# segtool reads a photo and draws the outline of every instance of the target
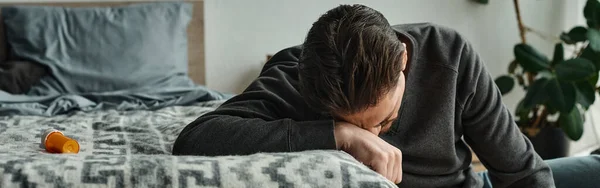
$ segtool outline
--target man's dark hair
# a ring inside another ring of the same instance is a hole
[[[303,49],[299,64],[300,92],[310,107],[322,113],[335,113],[333,115],[346,115],[363,111],[377,104],[379,100],[396,86],[400,75],[402,64],[402,53],[405,49],[387,20],[380,12],[363,5],[341,5],[327,12],[317,20],[309,31],[303,45]]]

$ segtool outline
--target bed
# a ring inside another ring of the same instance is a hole
[[[202,1],[140,3],[122,2],[49,3],[0,4],[2,12],[0,32],[4,38],[0,40],[0,57],[4,63],[12,58],[38,63],[48,68],[51,73],[34,84],[27,93],[17,94],[0,91],[0,187],[328,187],[397,187],[344,152],[327,150],[286,153],[260,153],[244,156],[178,156],[170,155],[173,143],[184,126],[198,117],[217,108],[232,95],[203,88],[204,80]],[[78,141],[81,149],[78,154],[50,154],[40,147],[41,133],[50,128],[55,129]],[[125,30],[132,24],[137,26]]]

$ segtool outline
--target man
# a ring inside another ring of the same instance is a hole
[[[242,155],[260,152],[291,152],[308,150],[335,149],[343,150],[393,182],[401,183],[402,187],[475,187],[490,186],[490,179],[495,187],[554,187],[553,174],[548,165],[536,154],[527,138],[517,128],[509,111],[502,103],[500,94],[482,61],[467,41],[453,30],[430,24],[410,24],[390,26],[382,14],[368,7],[360,5],[342,5],[327,12],[315,22],[309,32],[303,45],[282,50],[267,63],[259,76],[243,93],[232,98],[216,110],[199,118],[184,129],[174,145],[173,153],[179,155]],[[470,167],[471,155],[468,144],[489,170],[489,174],[476,174]]]

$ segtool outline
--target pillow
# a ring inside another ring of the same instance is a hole
[[[68,93],[73,94],[116,91],[172,87],[189,87],[195,85],[187,74],[187,27],[191,19],[192,5],[184,2],[166,2],[164,3],[146,3],[115,7],[94,7],[76,8],[41,6],[13,6],[1,8],[8,43],[11,47],[10,53],[20,58],[38,62],[50,68],[52,75],[42,79],[39,84],[63,94]]]

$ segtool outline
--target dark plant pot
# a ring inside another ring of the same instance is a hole
[[[550,127],[546,127],[541,129],[539,133],[534,137],[527,136],[533,144],[535,150],[544,160],[564,157],[568,156],[570,147],[569,139],[560,128]]]

